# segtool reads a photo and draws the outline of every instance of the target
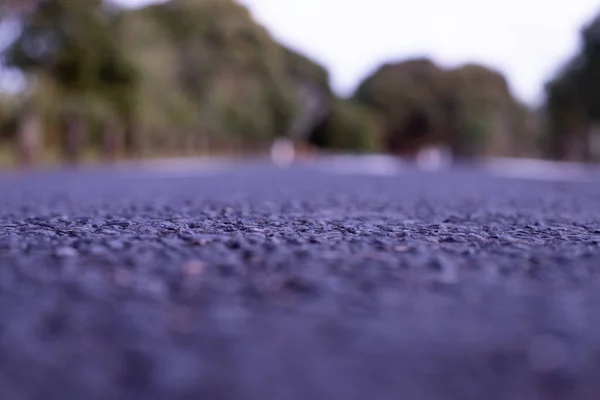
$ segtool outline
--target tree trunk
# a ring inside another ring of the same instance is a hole
[[[71,165],[78,165],[81,161],[83,149],[85,143],[86,129],[84,117],[76,113],[72,113],[65,118],[65,127],[63,133],[63,155],[66,162]]]
[[[111,163],[115,162],[117,158],[119,151],[123,134],[120,124],[113,122],[108,122],[104,124],[102,134],[102,157],[104,162]]]
[[[18,126],[17,139],[19,163],[22,167],[32,167],[37,161],[39,153],[40,137],[40,129],[41,129],[38,117],[33,111],[27,111],[21,119]]]
[[[551,158],[559,161],[563,161],[567,158],[568,136],[565,130],[561,129],[554,128],[548,144],[549,152]]]
[[[454,160],[463,161],[470,157],[470,152],[469,143],[465,143],[465,129],[461,114],[462,114],[462,110],[458,101],[454,99],[448,99],[444,104],[445,117],[447,126],[446,128],[447,142],[445,143],[449,145]]]
[[[584,163],[590,163],[592,158],[590,142],[590,134],[589,130],[586,130],[581,136],[580,140],[580,144],[581,160]]]
[[[142,152],[142,144],[140,140],[138,128],[135,124],[128,124],[123,132],[123,143],[125,152],[128,157],[133,157],[133,158],[141,156]]]

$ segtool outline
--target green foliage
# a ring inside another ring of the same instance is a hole
[[[337,99],[333,104],[331,112],[324,122],[313,134],[311,141],[316,145],[325,148],[342,151],[357,152],[375,152],[381,150],[381,145],[383,137],[383,122],[379,114],[375,111],[352,100],[347,100]]]
[[[525,134],[520,123],[512,116],[519,104],[512,96],[505,79],[500,73],[479,65],[468,64],[456,69],[448,70],[441,68],[428,59],[414,59],[402,62],[385,64],[364,80],[357,90],[354,97],[358,101],[376,108],[384,115],[387,131],[387,140],[391,150],[401,152],[410,152],[429,144],[444,143],[451,146],[456,156],[473,156],[477,154],[509,154],[515,146],[514,142],[520,140],[520,136]]]
[[[141,147],[150,149],[168,146],[186,146],[200,137],[215,142],[266,144],[276,137],[287,134],[298,122],[305,119],[305,87],[318,92],[311,95],[324,99],[324,107],[332,106],[312,136],[324,147],[357,151],[375,150],[380,147],[382,124],[376,112],[354,102],[337,99],[331,90],[328,71],[321,65],[296,51],[275,41],[265,29],[253,20],[247,9],[234,0],[173,0],[132,10],[118,9],[101,0],[39,0],[31,3],[32,7],[10,10],[23,29],[3,54],[5,63],[20,69],[28,75],[35,103],[46,124],[47,136],[55,143],[62,141],[61,124],[65,118],[84,118],[93,135],[87,143],[96,143],[101,124],[117,122],[138,129],[135,139],[130,132],[129,142],[141,141]],[[311,135],[310,122],[301,135]],[[308,119],[318,124],[321,117]]]
[[[17,7],[24,3],[16,1],[0,3],[0,22],[12,18],[23,28],[2,54],[4,63],[27,73],[40,113],[46,117],[48,134],[52,136],[60,120],[76,111],[93,126],[100,121],[118,121],[130,127],[138,127],[137,138],[151,147],[163,142],[156,137],[156,132],[170,136],[169,143],[181,143],[191,134],[221,141],[242,139],[248,141],[263,142],[286,133],[300,109],[300,87],[309,80],[331,96],[327,71],[321,66],[296,52],[277,43],[264,28],[255,22],[246,8],[233,0],[173,0],[133,10],[121,10],[102,0],[34,0],[25,7]]]
[[[441,70],[432,62],[426,59],[415,59],[397,63],[388,63],[383,65],[359,85],[354,97],[358,102],[372,107],[381,112],[385,119],[387,142],[393,151],[402,151],[406,148],[418,147],[430,143],[438,141],[443,133],[442,128],[445,123],[445,105],[444,100],[448,90],[447,83]]]
[[[119,34],[121,21],[119,10],[100,0],[42,0],[29,3],[30,7],[6,9],[5,16],[12,11],[11,17],[20,25],[20,34],[8,45],[3,54],[3,60],[6,65],[17,68],[27,74],[38,99],[34,102],[47,122],[46,129],[58,126],[61,120],[78,114],[90,121],[113,119],[129,124],[135,118],[136,108],[135,96],[138,80],[137,71],[123,51]]]
[[[458,117],[461,122],[462,129],[450,139],[455,147],[455,151],[461,155],[473,156],[486,153],[507,155],[512,149],[512,140],[516,138],[509,136],[519,127],[508,127],[508,120],[512,117],[513,109],[517,103],[511,94],[506,80],[502,75],[483,66],[468,64],[457,69],[449,71],[448,74],[454,93],[459,102],[461,111]]]
[[[295,67],[288,52],[271,38],[264,28],[253,21],[248,10],[234,1],[220,0],[193,1],[189,0],[173,0],[167,3],[154,5],[129,12],[124,18],[128,21],[124,33],[129,53],[133,55],[142,76],[141,117],[145,125],[150,126],[159,123],[166,127],[180,127],[185,124],[189,128],[200,130],[202,134],[220,138],[243,137],[258,141],[271,139],[285,132],[298,109],[296,102]],[[313,79],[305,73],[300,79]]]
[[[556,158],[574,158],[588,160],[594,156],[598,158],[600,154],[592,154],[588,142],[591,126],[600,123],[600,16],[596,16],[581,32],[581,46],[578,52],[546,85],[546,96],[544,105],[545,127],[545,134],[547,155]],[[579,149],[573,153],[574,147]]]
[[[574,71],[572,77],[581,99],[586,113],[592,121],[596,121],[600,120],[600,14],[588,24],[583,30],[581,34],[582,38],[582,47],[580,51],[581,63],[578,70]]]
[[[75,2],[67,0],[47,0],[38,2],[33,11],[23,14],[21,20],[22,27],[21,33],[6,51],[6,64],[23,70],[33,72],[41,70],[52,76],[55,82],[66,90],[91,91],[102,91],[106,86],[111,90],[130,84],[135,78],[135,71],[123,56],[118,47],[119,41],[115,33],[118,18],[109,11],[105,3],[100,0],[80,0]]]
[[[332,92],[329,81],[329,72],[322,66],[298,52],[286,46],[280,45],[279,48],[283,55],[285,74],[293,80],[310,82],[327,94],[332,96]]]
[[[16,96],[2,96],[0,99],[0,142],[14,139],[16,131],[17,131],[20,114],[23,103],[22,99]]]
[[[172,0],[132,10],[120,9],[103,0],[30,0],[29,7],[18,7],[24,0],[6,0],[0,4],[0,19],[12,18],[23,29],[3,52],[1,61],[26,73],[33,102],[46,123],[48,136],[61,141],[60,120],[83,117],[95,133],[103,123],[127,127],[127,143],[141,142],[144,148],[159,150],[168,145],[179,151],[211,142],[266,144],[276,137],[297,131],[320,147],[348,151],[378,151],[384,148],[398,152],[411,151],[428,144],[447,143],[460,155],[514,153],[519,146],[531,146],[531,111],[513,98],[505,80],[498,72],[474,64],[447,71],[426,58],[384,64],[361,84],[352,99],[337,99],[330,86],[328,71],[320,64],[300,53],[275,41],[263,26],[257,23],[246,8],[234,0]],[[600,82],[590,61],[587,71],[552,88],[551,106],[557,120],[564,120],[564,104],[590,105],[598,95],[594,89],[573,97],[583,82]],[[588,60],[598,60],[595,33],[589,30],[586,52]],[[323,103],[323,114],[308,107],[314,99]]]

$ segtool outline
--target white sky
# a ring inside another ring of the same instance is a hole
[[[537,102],[541,97],[544,83],[563,62],[576,51],[579,41],[579,29],[600,11],[600,3],[593,0],[506,0],[500,1],[466,0],[239,0],[249,7],[256,19],[268,28],[277,39],[299,50],[325,65],[330,71],[334,88],[341,94],[349,94],[359,81],[382,62],[416,56],[428,56],[446,67],[468,62],[478,62],[498,69],[507,77],[516,95],[528,102]],[[152,0],[119,0],[122,4],[137,5],[147,3]]]

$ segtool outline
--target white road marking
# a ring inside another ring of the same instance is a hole
[[[474,166],[474,170],[480,170],[493,176],[510,179],[549,181],[586,181],[600,178],[600,166],[587,166],[581,163],[567,162],[559,162],[531,159],[503,158],[491,158]],[[329,173],[351,175],[384,176],[396,176],[407,170],[419,170],[430,173],[452,169],[451,164],[432,167],[428,165],[424,166],[398,157],[382,154],[373,155],[327,155],[319,157],[307,163],[319,170]],[[240,159],[232,157],[191,158],[171,159],[147,161],[125,165],[125,170],[132,166],[134,170],[150,173],[151,176],[183,177],[204,176],[235,168]],[[279,166],[293,165],[294,161],[290,159],[288,149],[280,149],[283,153],[277,154],[270,160]]]
[[[578,163],[556,162],[543,160],[508,158],[493,158],[473,167],[494,176],[503,178],[514,179],[548,181],[587,181],[596,178],[600,178],[600,168],[591,168],[583,164]],[[452,167],[450,165],[436,166],[436,168],[424,167],[418,163],[416,165],[396,157],[384,155],[374,156],[335,156],[323,159],[322,169],[328,172],[339,174],[383,176],[396,176],[408,168],[412,168],[427,172],[441,171]]]
[[[358,156],[352,155],[337,155],[324,159],[325,163],[322,167],[329,172],[340,174],[355,174],[364,175],[387,176],[393,176],[399,174],[404,168],[400,159],[383,155]]]

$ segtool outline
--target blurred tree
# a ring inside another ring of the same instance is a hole
[[[152,119],[161,119],[166,126],[174,127],[182,114],[191,116],[183,123],[203,135],[217,140],[250,142],[256,144],[267,143],[279,136],[288,135],[298,139],[306,139],[331,110],[334,96],[329,83],[329,74],[323,66],[294,50],[275,41],[265,29],[254,21],[246,8],[231,0],[172,0],[161,4],[155,4],[129,13],[126,34],[130,54],[135,54],[144,79],[142,100],[146,125],[153,125]],[[172,106],[157,106],[166,103]]]
[[[108,1],[96,0],[8,0],[0,4],[0,15],[3,21],[11,20],[18,28],[8,47],[2,51],[2,63],[18,68],[27,75],[32,106],[45,129],[47,140],[61,148],[66,159],[74,163],[78,161],[85,146],[97,146],[108,160],[113,160],[122,141],[129,155],[145,153],[189,153],[195,150],[222,146],[263,147],[279,136],[287,135],[299,140],[307,140],[319,136],[319,146],[374,147],[375,137],[362,136],[376,131],[373,114],[358,105],[337,99],[330,87],[328,72],[323,66],[300,53],[275,41],[267,31],[254,20],[247,9],[234,0],[172,0],[136,9],[123,10]],[[342,128],[350,130],[346,136],[341,135]]]
[[[581,55],[583,58],[583,62],[580,66],[580,71],[574,75],[575,80],[578,87],[581,91],[581,98],[589,118],[594,121],[600,120],[600,14],[582,30],[582,44]]]
[[[360,84],[354,96],[358,102],[372,107],[379,111],[385,118],[387,147],[390,151],[398,153],[411,153],[423,146],[436,143],[442,140],[444,120],[445,115],[442,101],[449,89],[448,84],[441,70],[430,60],[422,58],[408,60],[397,63],[386,63],[380,67]]]
[[[12,2],[3,3],[2,16],[18,21],[19,33],[3,52],[4,64],[21,70],[30,76],[40,76],[39,82],[45,82],[45,87],[36,89],[50,91],[56,96],[51,102],[54,107],[49,112],[55,117],[63,120],[65,127],[62,133],[61,143],[67,160],[74,163],[79,160],[84,142],[87,123],[85,119],[86,108],[92,104],[105,103],[103,107],[110,107],[123,123],[132,123],[135,111],[135,104],[132,100],[136,87],[136,72],[120,47],[119,29],[120,11],[109,3],[99,0],[39,0],[26,3]],[[66,105],[63,110],[60,105]]]
[[[588,118],[577,81],[582,71],[578,66],[582,60],[576,59],[571,63],[557,76],[550,82],[546,83],[546,99],[545,104],[546,118],[546,132],[548,144],[545,150],[550,157],[560,159],[578,158],[582,156],[581,152],[576,149],[576,144],[587,136]]]
[[[168,134],[193,130],[220,140],[253,140],[258,142],[270,139],[284,131],[294,112],[294,93],[292,84],[286,73],[284,55],[280,47],[261,26],[252,19],[247,9],[233,0],[173,0],[165,3],[153,5],[129,12],[124,18],[128,21],[124,33],[129,53],[135,55],[138,67],[142,72],[142,108],[144,126],[162,125],[174,129]]]
[[[442,69],[428,59],[421,58],[385,64],[364,80],[357,89],[354,98],[358,101],[374,108],[383,114],[386,126],[387,146],[392,152],[413,154],[424,146],[442,144],[450,146],[455,157],[468,158],[485,155],[510,155],[515,153],[515,148],[531,134],[525,130],[527,109],[512,96],[505,78],[497,72],[479,65],[469,64],[453,70]]]
[[[310,142],[319,147],[338,151],[351,152],[375,152],[380,151],[384,133],[384,129],[383,120],[379,114],[369,108],[350,100],[338,99],[334,101],[332,109],[322,121],[313,129],[309,138]]]
[[[547,154],[553,158],[590,161],[594,157],[600,156],[600,154],[593,154],[592,143],[593,127],[600,122],[600,15],[587,24],[581,31],[582,44],[578,54],[559,70],[555,77],[546,84],[545,115],[546,124]]]
[[[481,155],[512,156],[519,153],[519,148],[525,146],[531,132],[527,132],[523,113],[527,114],[527,109],[517,100],[513,97],[506,79],[498,72],[483,66],[474,64],[468,64],[447,72],[455,95],[462,109],[460,117],[462,127],[461,131],[449,138],[455,155],[470,157]]]
[[[329,82],[329,73],[323,66],[287,46],[279,46],[283,52],[285,73],[290,80],[294,93],[295,105],[293,117],[285,133],[295,140],[308,140],[325,120],[332,111],[332,107],[335,96]]]

